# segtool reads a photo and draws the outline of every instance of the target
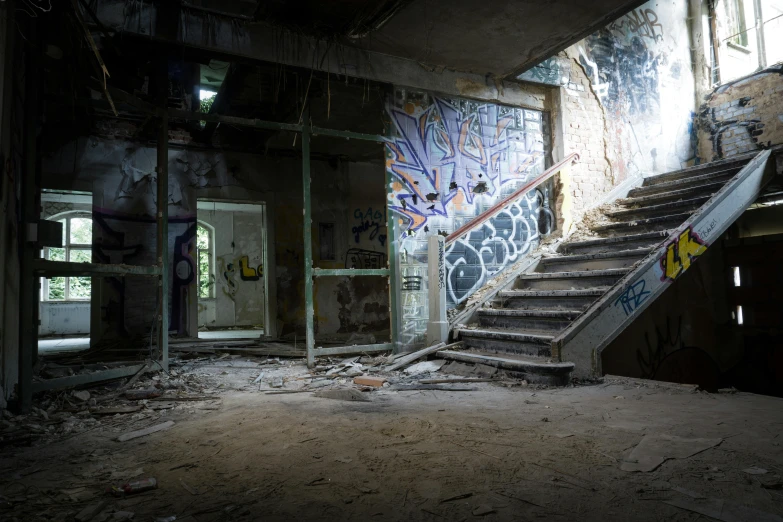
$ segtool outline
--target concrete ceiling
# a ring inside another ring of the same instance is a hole
[[[332,0],[187,0],[182,5],[187,8],[204,10],[285,27],[299,33],[362,48],[384,54],[460,71],[511,79],[610,23],[645,2],[638,0]]]
[[[380,28],[364,38],[348,40],[354,45],[385,54],[409,58],[427,64],[444,66],[462,71],[505,77],[514,77],[608,24],[644,2],[636,0],[547,0],[543,1],[521,0],[415,0],[402,8]]]

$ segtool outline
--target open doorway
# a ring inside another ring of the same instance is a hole
[[[199,199],[197,205],[197,244],[198,266],[198,311],[199,339],[214,339],[258,338],[265,335],[266,327],[269,323],[268,290],[268,280],[264,273],[267,263],[267,245],[266,206],[262,203],[242,203]]]
[[[92,287],[92,277],[57,277],[40,279],[39,325],[38,334],[38,349],[40,354],[49,354],[58,352],[87,350],[90,345],[90,322]],[[41,195],[41,218],[60,223],[62,227],[62,247],[45,247],[42,251],[42,258],[53,261],[74,262],[91,262],[93,238],[92,227],[92,195],[87,192],[63,191],[43,191]]]

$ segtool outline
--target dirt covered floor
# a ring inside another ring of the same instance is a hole
[[[474,391],[400,390],[396,384],[445,375],[388,376],[391,386],[360,392],[345,375],[328,381],[311,377],[301,360],[270,364],[252,358],[227,356],[180,364],[171,374],[142,379],[136,387],[161,393],[157,398],[117,401],[111,387],[90,390],[92,396],[52,395],[39,403],[35,414],[3,419],[7,443],[0,451],[0,519],[23,521],[51,520],[220,521],[290,520],[442,520],[687,521],[714,520],[775,521],[783,514],[783,400],[741,393],[715,394],[625,380],[608,380],[601,384],[554,389],[535,388],[513,381],[442,385]],[[157,479],[157,489],[123,497],[110,496],[105,489],[149,476]],[[120,442],[118,436],[170,421],[168,429]],[[339,398],[316,396],[331,389]],[[129,410],[111,415],[111,408]],[[20,432],[36,434],[24,440]]]

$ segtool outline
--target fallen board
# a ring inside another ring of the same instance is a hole
[[[395,371],[405,367],[413,363],[419,359],[442,350],[456,348],[463,344],[460,342],[449,345],[441,343],[428,347],[412,353],[401,358],[392,364],[382,369],[385,371]]]

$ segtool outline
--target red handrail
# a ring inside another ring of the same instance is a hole
[[[579,158],[578,153],[572,153],[548,169],[539,176],[526,184],[504,199],[482,213],[470,222],[464,225],[446,237],[445,244],[447,245],[456,240],[470,230],[481,225],[502,209],[512,201],[533,189],[559,172],[570,162],[576,162]]]

